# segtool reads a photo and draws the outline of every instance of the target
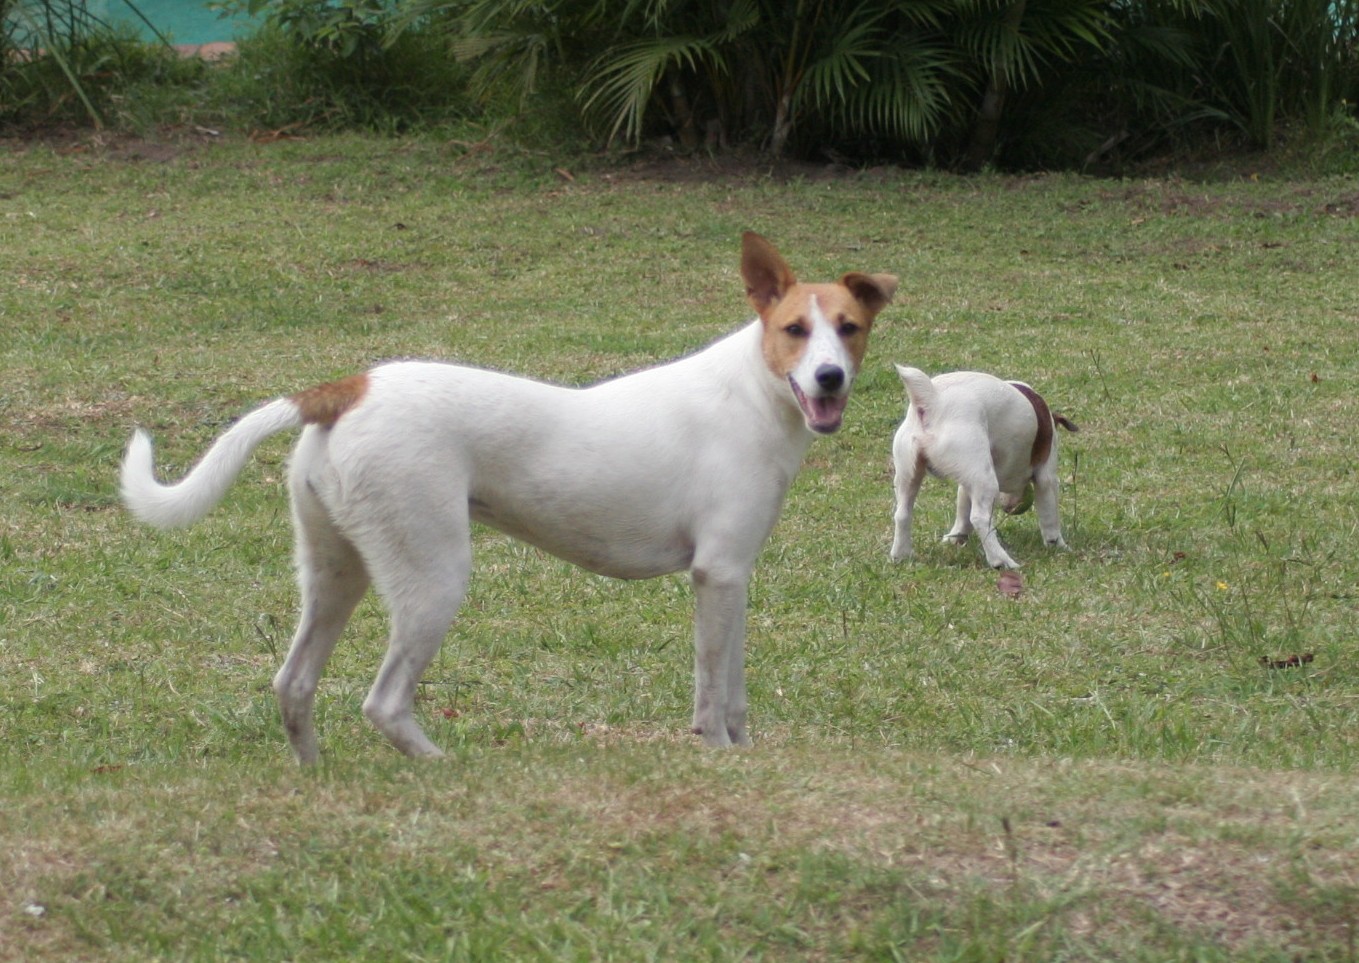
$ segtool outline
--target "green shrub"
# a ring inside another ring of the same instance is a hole
[[[209,106],[227,123],[249,128],[368,129],[390,134],[462,120],[474,113],[465,92],[464,71],[434,39],[419,33],[406,34],[390,46],[350,57],[325,45],[300,43],[279,24],[268,23],[253,36],[240,40],[236,59],[224,67],[212,86]]]
[[[93,124],[98,127],[130,116],[127,92],[132,89],[146,90],[192,88],[201,78],[205,67],[196,61],[183,62],[167,46],[142,44],[129,27],[113,27],[89,13],[84,0],[51,0],[11,3],[0,0],[0,126],[25,128],[46,125]]]
[[[396,0],[396,26],[448,31],[451,46],[470,65],[474,92],[516,95],[542,89],[546,71],[555,64],[571,80],[578,120],[603,143],[637,144],[659,138],[688,150],[755,144],[771,152],[818,158],[833,154],[961,167],[1073,167],[1124,161],[1188,144],[1270,147],[1277,132],[1293,125],[1317,134],[1356,101],[1359,5],[1352,0],[1138,0],[1122,4],[1081,0],[864,0],[854,3],[699,0]]]
[[[91,124],[141,132],[156,125],[194,122],[250,128],[364,128],[390,133],[460,121],[471,113],[464,71],[448,51],[445,40],[423,30],[410,30],[388,42],[390,5],[374,0],[349,0],[334,4],[318,0],[223,3],[222,9],[264,14],[264,27],[240,42],[238,57],[216,66],[178,57],[168,45],[144,43],[130,27],[115,28],[91,14],[84,0],[47,0],[16,3],[0,0],[0,125],[16,129]]]
[[[362,128],[392,133],[459,120],[470,114],[464,72],[441,40],[422,30],[407,31],[387,42],[394,5],[384,0],[239,0],[222,4],[223,9],[243,11],[263,19],[263,28],[239,43],[238,56],[217,83],[218,107],[239,123],[257,127]]]

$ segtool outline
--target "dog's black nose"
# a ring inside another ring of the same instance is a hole
[[[826,392],[834,392],[839,390],[845,382],[845,375],[843,369],[838,366],[830,364],[823,364],[816,369],[814,377],[818,385]]]

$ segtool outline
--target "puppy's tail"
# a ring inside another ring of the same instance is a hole
[[[919,412],[923,422],[925,413],[937,404],[938,392],[929,376],[919,369],[900,365],[896,365],[896,370],[904,385],[910,397],[910,402]]]
[[[1063,428],[1069,432],[1075,433],[1080,431],[1078,425],[1068,418],[1056,412],[1052,412],[1052,416],[1055,424]]]
[[[183,527],[198,521],[220,502],[256,447],[267,438],[282,431],[299,427],[304,423],[303,407],[292,398],[279,398],[245,415],[214,443],[186,477],[174,484],[164,486],[155,479],[153,446],[149,434],[139,429],[133,434],[119,472],[121,497],[128,509],[141,521],[160,528]]]

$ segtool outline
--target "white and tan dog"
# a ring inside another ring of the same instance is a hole
[[[954,372],[930,378],[921,370],[897,365],[897,371],[908,392],[907,413],[893,440],[896,503],[891,558],[896,562],[913,556],[911,529],[914,503],[927,471],[949,479],[958,485],[955,522],[942,540],[964,545],[973,529],[979,532],[988,564],[994,568],[1019,568],[1000,544],[993,522],[993,509],[998,499],[1006,513],[1019,514],[1029,507],[1030,485],[1043,539],[1049,546],[1064,547],[1058,510],[1057,442],[1054,425],[1077,432],[1075,423],[1051,411],[1043,399],[1027,385],[976,372]]]
[[[485,523],[598,574],[635,580],[688,569],[695,594],[695,685],[693,728],[710,745],[748,744],[744,648],[748,580],[813,436],[837,431],[875,319],[898,287],[891,274],[847,273],[835,283],[801,284],[773,246],[754,232],[744,234],[740,270],[757,320],[689,357],[580,390],[478,369],[441,363],[397,362],[268,403],[246,415],[216,441],[185,479],[169,487],[156,482],[151,440],[138,430],[120,471],[123,501],[139,519],[159,527],[189,525],[219,503],[258,443],[280,431],[302,428],[288,471],[302,607],[298,629],[273,683],[292,750],[302,764],[319,759],[312,707],[320,675],[352,611],[371,583],[385,601],[392,619],[387,654],[362,707],[366,716],[397,748],[413,756],[442,755],[412,715],[417,683],[441,645],[467,590],[472,561],[470,523]]]

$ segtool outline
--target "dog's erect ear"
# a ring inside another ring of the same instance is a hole
[[[748,231],[742,235],[741,275],[744,281],[748,300],[761,317],[784,297],[785,293],[798,282],[791,269],[771,243],[759,234]]]
[[[890,302],[898,287],[898,277],[888,274],[867,274],[859,272],[853,272],[845,274],[840,281],[874,317]]]

